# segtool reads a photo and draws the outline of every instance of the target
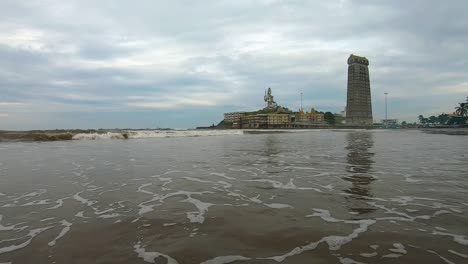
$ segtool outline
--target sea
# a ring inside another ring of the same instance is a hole
[[[169,130],[165,131],[130,131],[127,140],[120,133],[76,134],[74,140],[49,142],[0,142],[0,264],[85,263],[232,264],[255,263],[468,263],[468,136],[427,133],[417,130]]]

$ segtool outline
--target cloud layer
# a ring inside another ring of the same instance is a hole
[[[383,92],[389,92],[389,116],[414,121],[419,113],[426,115],[452,111],[455,104],[468,96],[468,69],[466,44],[468,40],[468,2],[461,0],[445,2],[428,0],[402,1],[369,1],[277,1],[273,0],[205,1],[198,3],[186,0],[170,1],[1,1],[0,9],[0,129],[60,128],[65,127],[190,127],[218,122],[225,111],[257,109],[264,105],[262,99],[265,88],[272,87],[276,101],[289,108],[298,109],[300,105],[300,93],[304,92],[304,106],[326,111],[340,111],[345,107],[347,69],[346,60],[350,53],[366,56],[370,61],[371,84],[373,97],[374,119],[383,118]]]

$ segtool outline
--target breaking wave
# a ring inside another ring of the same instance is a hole
[[[81,140],[86,139],[90,140],[105,139],[127,139],[150,138],[157,138],[180,137],[188,137],[211,136],[234,135],[241,135],[245,133],[241,130],[146,130],[142,131],[126,131],[118,132],[96,133],[79,133],[74,135],[73,138],[75,140]]]

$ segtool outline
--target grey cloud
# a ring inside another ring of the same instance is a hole
[[[208,106],[219,111],[261,107],[263,90],[271,85],[278,102],[288,107],[297,108],[299,92],[303,92],[307,102],[325,110],[340,111],[345,106],[346,86],[346,60],[350,52],[369,57],[375,115],[377,119],[383,115],[381,105],[384,91],[389,92],[396,107],[393,112],[403,118],[432,113],[435,108],[451,110],[456,103],[468,95],[468,72],[466,44],[468,40],[468,17],[464,14],[468,8],[467,1],[454,0],[449,3],[437,1],[370,0],[312,1],[206,1],[202,4],[184,0],[163,2],[148,1],[57,1],[44,1],[3,1],[0,5],[2,21],[0,37],[0,83],[1,101],[24,102],[21,110],[33,114],[37,105],[47,104],[50,112],[77,111],[140,111],[146,107],[153,109],[175,103],[179,112],[185,109],[189,115],[197,107],[208,116],[212,116]],[[200,94],[213,95],[210,101],[194,103]],[[0,112],[11,115],[11,110],[0,106]]]

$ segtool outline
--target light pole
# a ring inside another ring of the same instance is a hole
[[[387,92],[383,93],[385,94],[385,123],[387,126],[388,122],[387,109],[387,97],[388,93]]]
[[[302,100],[303,96],[303,93],[302,92],[300,93],[301,97],[301,105],[300,110],[302,113],[303,109],[302,102],[303,98]]]

